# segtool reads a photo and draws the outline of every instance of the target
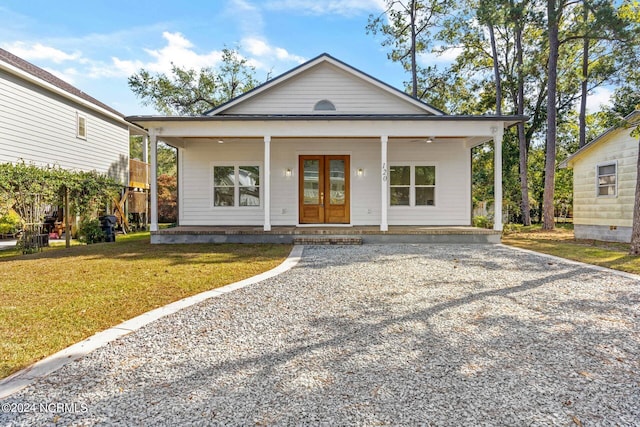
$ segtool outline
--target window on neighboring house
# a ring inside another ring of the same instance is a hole
[[[390,190],[390,206],[435,206],[435,166],[419,165],[398,165],[396,166],[390,166],[389,174]]]
[[[86,116],[83,115],[79,113],[77,113],[77,138],[86,139],[87,139],[87,123]]]
[[[251,166],[237,165],[227,165],[223,166],[214,166],[214,179],[213,186],[214,206],[219,207],[235,207],[260,206],[260,167],[255,165]]]
[[[611,163],[607,164],[597,165],[597,196],[617,196],[617,163]]]

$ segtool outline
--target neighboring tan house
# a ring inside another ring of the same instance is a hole
[[[592,239],[608,241],[630,242],[634,210],[639,137],[630,135],[640,122],[640,111],[636,111],[625,118],[625,123],[633,125],[610,128],[565,160],[559,166],[573,169],[573,215],[574,231],[576,239]]]
[[[46,71],[0,48],[0,158],[0,163],[14,163],[22,161],[42,166],[50,165],[72,170],[93,171],[109,175],[127,187],[147,188],[147,177],[130,176],[129,143],[129,134],[146,135],[143,130],[126,121],[122,114]],[[133,167],[146,173],[146,168],[136,162]]]
[[[488,141],[496,141],[495,164],[502,164],[501,147],[504,129],[526,118],[511,116],[464,116],[448,115],[328,55],[323,54],[200,116],[137,116],[126,118],[149,131],[152,143],[151,162],[154,171],[155,147],[159,140],[178,149],[179,226],[253,226],[269,232],[272,226],[373,226],[383,232],[396,225],[470,226],[472,211],[471,186],[471,148]],[[496,201],[502,200],[501,167],[495,175]],[[155,181],[152,176],[151,201],[155,207]],[[151,228],[156,232],[158,224],[152,209]],[[498,201],[495,218],[501,218],[501,205]],[[497,219],[493,228],[502,230],[502,222]],[[163,241],[157,236],[152,241]]]

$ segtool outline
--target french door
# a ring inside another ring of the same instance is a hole
[[[350,168],[349,164],[350,156],[346,155],[300,155],[299,160],[299,223],[304,224],[348,224],[350,220]]]

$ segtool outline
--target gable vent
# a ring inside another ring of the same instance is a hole
[[[321,100],[316,103],[313,109],[315,111],[334,111],[336,110],[335,106],[331,101],[327,100]]]

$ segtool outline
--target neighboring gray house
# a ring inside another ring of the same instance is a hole
[[[125,121],[122,114],[44,70],[0,48],[0,156],[0,163],[23,161],[40,165],[57,165],[66,169],[89,171],[93,170],[112,176],[125,186],[129,186],[129,132],[144,134],[141,130]]]
[[[633,126],[610,128],[561,163],[559,167],[567,167],[573,169],[573,213],[574,231],[576,239],[592,239],[608,241],[630,242],[632,229],[637,171],[639,137],[630,135],[640,122],[640,111],[635,111],[624,119]]]

